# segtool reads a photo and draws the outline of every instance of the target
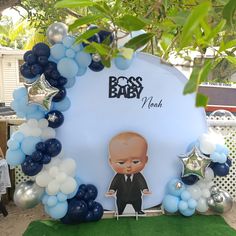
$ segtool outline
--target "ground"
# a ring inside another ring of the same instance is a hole
[[[26,229],[29,223],[34,220],[43,219],[47,219],[49,218],[45,213],[42,206],[40,205],[32,209],[26,210],[22,210],[15,206],[14,203],[9,203],[7,207],[9,214],[8,216],[4,218],[1,214],[0,219],[0,235],[3,236],[21,236]],[[224,215],[224,217],[228,224],[235,229],[236,229],[236,204],[234,204],[234,206],[232,210]]]

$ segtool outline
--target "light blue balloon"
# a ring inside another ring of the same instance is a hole
[[[62,59],[58,62],[57,67],[58,70],[61,75],[62,76],[68,79],[74,78],[78,72],[78,66],[74,60],[69,58],[64,58]]]
[[[13,100],[10,105],[10,106],[15,112],[17,109],[17,102]]]
[[[78,70],[77,76],[81,76],[85,74],[87,70],[87,67],[80,67],[79,65]]]
[[[192,198],[188,200],[188,207],[192,209],[195,209],[197,205],[197,201],[194,199]]]
[[[67,195],[66,195],[61,192],[60,191],[57,195],[57,200],[61,202],[63,202],[67,200]]]
[[[176,178],[171,180],[170,180],[167,185],[167,192],[172,195],[176,196],[180,196],[183,191],[185,190],[185,186],[183,182],[180,180]],[[178,184],[182,185],[181,186],[179,189]]]
[[[47,205],[50,207],[52,207],[56,205],[58,201],[56,196],[49,196],[47,200]]]
[[[49,61],[57,63],[59,61],[57,60],[51,56],[48,58],[48,62]]]
[[[24,112],[16,111],[16,113],[17,117],[21,118],[25,118],[26,117]]]
[[[18,131],[13,133],[11,138],[20,142],[22,142],[25,137],[24,134]]]
[[[178,205],[178,209],[182,211],[186,210],[187,208],[188,210],[188,203],[185,201],[181,200]]]
[[[186,150],[187,153],[191,151],[194,147],[198,147],[199,149],[199,145],[200,145],[198,140],[196,141],[195,141],[189,144]]]
[[[65,37],[64,36],[62,43],[63,41],[63,45],[67,48],[69,48],[74,44],[75,40],[75,37],[69,35]]]
[[[66,50],[66,56],[69,58],[74,58],[75,56],[76,55],[74,50],[70,48]]]
[[[188,217],[193,215],[195,213],[195,209],[192,209],[188,208],[185,210],[180,210],[180,213],[183,215]]]
[[[20,146],[20,142],[19,141],[14,139],[10,139],[9,141],[8,139],[7,146],[12,150],[17,150]]]
[[[47,207],[47,205],[45,205],[46,210],[52,218],[57,219],[63,218],[66,214],[68,209],[68,205],[67,201],[63,201],[65,202],[58,202],[55,206],[51,207]]]
[[[45,117],[45,112],[39,111],[41,110],[36,110],[35,112],[31,113],[27,113],[26,116],[27,119],[34,119],[39,120]]]
[[[74,85],[76,81],[74,76],[73,78],[67,78],[67,82],[65,86],[65,88],[72,88]]]
[[[36,112],[38,110],[38,106],[35,104],[29,104],[27,107],[27,112],[28,114]]]
[[[170,213],[174,213],[178,211],[179,198],[175,196],[170,195],[166,195],[164,198],[162,203],[165,210]]]
[[[13,93],[13,98],[16,100],[20,99],[27,96],[27,91],[25,87],[21,87],[16,89],[15,89]]]
[[[47,202],[49,197],[49,195],[45,193],[42,198],[42,200],[41,200],[44,205],[48,203]]]
[[[229,154],[229,150],[225,145],[221,145],[217,144],[216,147],[215,152],[222,153],[226,155],[227,157]]]
[[[92,60],[92,58],[90,54],[86,53],[83,51],[79,51],[76,55],[75,59],[79,66],[80,67],[87,67],[91,64]]]
[[[185,201],[189,200],[191,198],[191,194],[186,190],[184,190],[181,194],[181,199]]]
[[[16,166],[21,164],[23,163],[25,159],[25,155],[22,151],[21,149],[14,150],[8,149],[6,153],[6,160],[8,164],[12,166]]]
[[[69,109],[71,105],[71,102],[69,98],[67,97],[65,97],[61,102],[53,103],[53,109],[63,112]]]
[[[213,162],[219,162],[219,161],[221,158],[221,154],[217,152],[215,152],[211,154],[210,157]]]
[[[26,97],[22,97],[19,101],[18,99],[17,105],[17,109],[21,111],[26,113],[28,109],[28,98]]]
[[[31,155],[35,150],[35,145],[42,140],[38,137],[30,136],[27,137],[22,141],[21,146],[22,151],[27,155]]]
[[[83,48],[82,44],[74,44],[71,46],[71,50],[72,49],[76,52],[83,50]]]
[[[125,70],[129,68],[131,65],[133,61],[133,58],[129,60],[124,58],[125,57],[119,56],[115,58],[114,61],[115,64],[117,68],[121,70]]]
[[[63,58],[64,56],[65,58],[66,51],[65,46],[63,44],[59,43],[55,44],[50,48],[50,53],[52,58],[58,61],[59,60]]]

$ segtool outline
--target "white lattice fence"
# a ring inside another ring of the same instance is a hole
[[[232,166],[230,167],[230,171],[228,175],[224,177],[217,177],[214,179],[214,183],[220,188],[229,192],[235,202],[236,200],[236,126],[232,126],[232,122],[233,121],[230,120],[222,122],[222,126],[209,126],[211,129],[223,134],[225,137],[227,147],[230,149],[230,153],[229,157],[231,158],[232,162]],[[211,120],[216,121],[221,120],[221,117],[216,117],[218,116],[213,117],[209,116],[207,121]]]

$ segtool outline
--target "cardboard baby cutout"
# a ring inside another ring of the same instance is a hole
[[[109,163],[112,168],[116,173],[112,180],[107,193],[105,194],[108,196],[114,196],[116,200],[116,210],[118,215],[122,215],[125,209],[128,204],[132,205],[134,211],[130,210],[127,213],[135,212],[135,214],[145,214],[142,210],[142,197],[147,194],[151,194],[148,187],[147,183],[143,174],[141,173],[145,167],[148,161],[147,151],[148,147],[147,141],[142,136],[137,133],[131,132],[125,132],[117,135],[112,138],[109,144]]]

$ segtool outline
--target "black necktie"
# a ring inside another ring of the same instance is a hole
[[[130,186],[131,182],[131,175],[129,175],[131,174],[127,175],[127,181],[126,179],[127,184],[129,184]]]

